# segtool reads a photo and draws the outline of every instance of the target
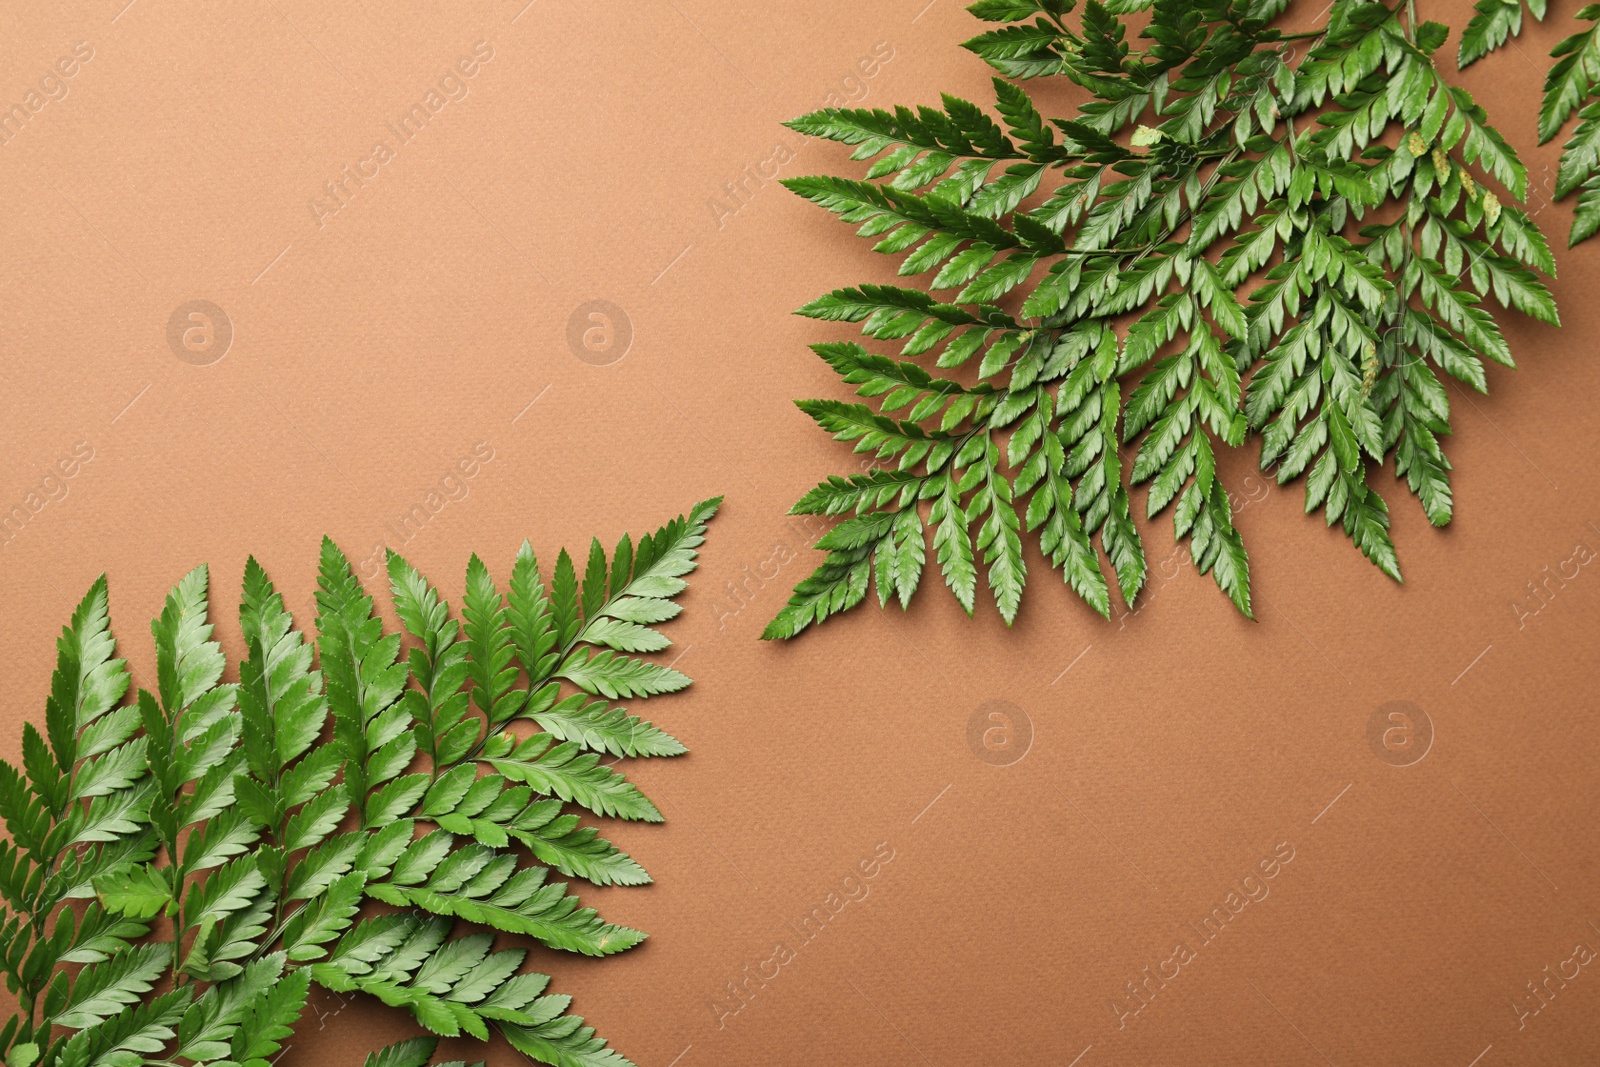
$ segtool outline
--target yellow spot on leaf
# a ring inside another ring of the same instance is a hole
[[[1164,135],[1161,131],[1144,125],[1139,125],[1130,139],[1131,146],[1137,148],[1150,147],[1162,140]]]
[[[1483,195],[1483,210],[1486,221],[1491,225],[1496,223],[1501,214],[1502,206],[1493,192],[1485,191]]]
[[[1441,182],[1448,181],[1451,174],[1451,166],[1448,158],[1442,149],[1435,147],[1432,151],[1432,160]]]

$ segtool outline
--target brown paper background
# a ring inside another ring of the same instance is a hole
[[[1137,616],[1099,621],[1035,557],[1021,619],[1007,634],[986,602],[969,622],[931,574],[909,615],[864,607],[787,646],[755,639],[814,558],[784,509],[822,475],[857,462],[791,406],[792,397],[845,395],[805,343],[835,335],[788,312],[828,287],[892,278],[892,266],[825,213],[749,173],[797,138],[776,124],[852,87],[868,106],[936,101],[941,89],[988,102],[988,68],[957,47],[978,25],[951,0],[760,4],[479,1],[455,4],[76,0],[0,10],[0,100],[9,107],[81,41],[94,56],[0,153],[0,334],[4,339],[0,506],[19,504],[78,441],[94,456],[0,551],[0,751],[15,759],[21,721],[41,719],[56,632],[96,573],[108,572],[120,647],[147,680],[153,659],[146,625],[173,580],[209,561],[220,636],[237,657],[235,608],[245,555],[255,552],[309,626],[318,537],[327,532],[359,560],[389,542],[453,592],[471,550],[503,574],[524,536],[543,552],[653,527],[706,495],[727,494],[673,637],[695,687],[648,708],[693,754],[633,768],[668,822],[610,829],[658,880],[648,888],[585,893],[608,917],[652,932],[644,947],[603,962],[536,952],[534,961],[619,1050],[645,1067],[751,1064],[1583,1064],[1600,1048],[1600,963],[1587,966],[1520,1030],[1511,1002],[1583,944],[1600,945],[1594,661],[1600,578],[1586,565],[1533,616],[1529,585],[1600,542],[1595,488],[1599,242],[1561,256],[1562,330],[1506,316],[1520,372],[1492,371],[1489,398],[1453,391],[1456,522],[1442,533],[1382,474],[1407,582],[1396,586],[1301,509],[1301,487],[1275,488],[1241,512],[1260,620],[1251,624],[1174,556]],[[1548,204],[1558,146],[1535,147],[1535,105],[1549,47],[1571,28],[1569,4],[1462,78],[1530,165],[1538,220],[1564,245],[1570,204]],[[467,87],[320,227],[308,205],[449,69],[480,40],[495,50]],[[416,1029],[385,1008],[322,997],[284,1063],[348,1063]],[[222,306],[235,334],[223,359],[195,367],[168,350],[167,317],[194,298]],[[624,308],[634,338],[620,362],[591,366],[568,349],[568,316],[593,298]],[[1391,767],[1368,746],[1368,720],[1390,700],[1422,708],[1436,733],[1424,760]],[[987,701],[1009,701],[1032,742],[1009,766],[980,760],[968,724]],[[480,441],[494,458],[407,544],[389,529]],[[1213,943],[1192,927],[1282,842],[1295,856]],[[1121,1029],[1108,1003],[1183,940],[1197,956]],[[894,856],[809,943],[794,928],[880,846]],[[741,1006],[727,990],[783,943],[794,956]],[[842,170],[844,153],[812,143],[781,174]],[[720,221],[709,201],[743,179],[748,199]],[[1153,570],[1171,553],[1166,518],[1147,528]],[[1422,3],[1423,15],[1464,26],[1467,3]],[[1244,493],[1252,454],[1226,460],[1224,483]],[[856,68],[880,41],[893,55],[863,79]]]

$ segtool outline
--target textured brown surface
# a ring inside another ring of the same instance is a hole
[[[317,540],[326,531],[361,560],[479,444],[493,455],[403,550],[453,587],[473,549],[503,573],[524,535],[542,549],[649,528],[704,496],[727,493],[682,620],[670,628],[696,686],[650,707],[694,752],[636,770],[669,821],[614,834],[658,879],[651,888],[588,893],[609,917],[653,932],[647,945],[612,961],[537,957],[616,1047],[645,1067],[751,1064],[1581,1064],[1600,1056],[1600,965],[1587,966],[1520,1030],[1512,1004],[1583,945],[1600,946],[1595,645],[1600,626],[1596,307],[1600,241],[1561,257],[1562,330],[1510,320],[1520,373],[1493,372],[1490,398],[1454,392],[1457,522],[1435,533],[1405,494],[1390,492],[1406,585],[1395,586],[1300,508],[1301,488],[1263,487],[1242,455],[1223,466],[1250,552],[1260,622],[1250,623],[1171,553],[1166,520],[1150,530],[1155,592],[1136,616],[1100,622],[1039,565],[1014,633],[987,606],[970,622],[930,577],[909,616],[864,608],[786,647],[755,640],[813,558],[783,510],[820,475],[855,462],[790,405],[792,396],[841,395],[830,371],[803,348],[826,334],[788,311],[827,288],[892,274],[848,229],[759,176],[840,169],[843,154],[784,132],[777,121],[831,102],[932,103],[941,89],[987,101],[987,68],[956,46],[976,25],[952,0],[715,4],[705,0],[437,4],[75,0],[0,11],[0,98],[17,102],[82,41],[93,54],[0,153],[3,422],[0,506],[55,494],[0,550],[0,751],[14,758],[21,721],[41,718],[56,631],[95,574],[107,570],[122,650],[149,677],[148,620],[181,572],[209,560],[230,658],[238,655],[233,609],[246,553],[255,552],[308,624]],[[1557,151],[1534,146],[1535,103],[1548,49],[1570,25],[1563,10],[1463,77],[1529,164],[1539,220],[1564,238],[1568,205],[1545,205]],[[283,1063],[348,1063],[412,1029],[383,1008],[326,999]],[[204,367],[175,359],[166,337],[173,309],[200,298],[224,308],[234,331],[226,356]],[[595,298],[624,308],[633,336],[621,361],[594,366],[568,348],[569,316]],[[1394,767],[1369,746],[1369,720],[1392,700],[1422,709],[1435,734],[1425,759]],[[409,143],[388,128],[481,41],[493,54]],[[1161,968],[1182,942],[1192,955],[1138,1015],[1125,985]],[[335,212],[324,186],[347,166],[379,170]],[[1212,942],[1196,929],[1231,893],[1256,895]],[[1467,3],[1423,3],[1424,16],[1464,25]],[[93,457],[54,483],[44,477],[76,447]],[[801,919],[838,908],[810,941]],[[1014,733],[983,717],[1008,701]]]

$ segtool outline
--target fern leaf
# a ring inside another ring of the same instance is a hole
[[[462,917],[510,933],[533,937],[549,947],[596,956],[627,950],[644,939],[643,932],[606,923],[591,909],[579,907],[577,897],[564,894],[565,883],[545,883],[547,869],[533,866],[517,872],[514,858],[477,845],[464,845],[437,862],[425,839],[412,847],[424,855],[423,861],[398,865],[388,880],[367,886],[368,893],[393,905],[413,905],[437,915]]]
[[[360,905],[367,874],[361,871],[354,871],[333,882],[324,893],[312,900],[285,922],[282,937],[282,944],[289,960],[297,962],[317,958],[323,954],[323,946],[348,928]]]
[[[560,654],[557,647],[561,640],[557,623],[539,571],[537,560],[530,545],[525,540],[517,555],[511,578],[508,598],[511,628],[518,658],[530,681],[530,688],[536,687],[545,681],[553,671]],[[676,605],[671,605],[673,612],[656,621],[663,621],[676,613]]]
[[[595,828],[579,826],[575,814],[552,818],[553,811],[543,811],[517,820],[507,831],[529,849],[537,859],[568,876],[579,877],[597,885],[640,885],[649,883],[652,879],[642,867],[609,841],[599,836]]]
[[[396,1043],[369,1054],[364,1061],[363,1067],[425,1067],[433,1055],[439,1039],[430,1037],[419,1037]]]
[[[418,688],[407,690],[402,699],[416,725],[419,746],[430,755],[436,766],[456,763],[482,737],[481,720],[469,714],[469,695],[464,686],[469,676],[468,645],[457,638],[461,628],[435,590],[399,554],[389,553],[388,568],[396,610],[408,632],[423,645],[410,651],[407,663]]]
[[[133,919],[147,919],[163,913],[173,902],[171,882],[158,871],[140,865],[110,872],[95,879],[97,894],[102,905],[108,909]]]
[[[472,699],[492,727],[509,719],[520,709],[526,694],[514,689],[517,672],[513,660],[512,636],[509,630],[509,613],[484,564],[474,554],[468,564],[463,614],[467,646],[468,677],[473,681]]]
[[[522,743],[504,757],[484,759],[498,773],[511,780],[526,783],[539,792],[559,796],[564,800],[576,803],[597,814],[635,820],[661,822],[660,812],[624,776],[599,763],[597,754],[584,751],[571,741],[552,745],[550,734],[540,734]]]
[[[557,671],[557,676],[572,682],[585,692],[615,699],[642,697],[679,691],[690,683],[687,677],[670,668],[614,653],[608,649],[599,651],[581,648],[574,651]]]
[[[323,696],[321,673],[311,669],[312,649],[296,628],[279,595],[259,564],[251,557],[246,564],[240,624],[252,653],[248,660],[254,684],[241,686],[241,710],[247,724],[256,716],[256,727],[276,763],[272,780],[288,764],[305,753],[321,734],[327,718],[327,703]],[[259,762],[265,755],[247,743],[247,755]],[[251,690],[251,698],[257,701],[255,709],[246,708],[243,690]],[[241,664],[241,683],[245,682],[246,668]],[[258,768],[256,777],[267,781]],[[262,720],[270,723],[270,733]]]
[[[169,715],[175,716],[218,683],[223,673],[224,659],[218,642],[209,640],[212,630],[207,618],[207,569],[203,564],[189,573],[169,594],[161,616],[151,624],[157,651],[157,674],[161,700]]]
[[[192,994],[190,989],[182,987],[126,1009],[115,1017],[78,1032],[65,1041],[55,1062],[60,1067],[125,1067],[160,1052],[175,1035],[175,1030]]]
[[[869,583],[906,604],[922,568],[925,525],[946,584],[969,613],[981,565],[1003,621],[1015,621],[1025,581],[1024,530],[1090,608],[1108,615],[1111,577],[1131,604],[1146,582],[1146,553],[1130,508],[1129,483],[1149,483],[1148,514],[1172,509],[1175,535],[1243,615],[1251,615],[1248,560],[1215,454],[1259,433],[1262,459],[1283,480],[1306,476],[1309,507],[1342,524],[1360,551],[1396,575],[1384,504],[1361,470],[1390,456],[1436,523],[1452,510],[1439,434],[1448,432],[1448,413],[1426,412],[1420,377],[1404,392],[1398,368],[1423,359],[1481,390],[1483,357],[1510,364],[1504,321],[1481,300],[1554,326],[1559,314],[1543,279],[1556,265],[1530,216],[1484,187],[1487,179],[1524,198],[1528,172],[1472,96],[1443,77],[1434,58],[1449,30],[1385,5],[1341,5],[1295,18],[1271,3],[1242,21],[1223,7],[1126,1],[1086,6],[1079,26],[1064,21],[1070,4],[983,0],[973,13],[996,24],[965,45],[1009,78],[1067,77],[1093,97],[1072,115],[1046,119],[1026,88],[996,79],[997,132],[956,97],[937,109],[818,113],[792,125],[803,132],[850,143],[871,165],[863,179],[825,176],[788,179],[785,186],[855,224],[911,276],[938,267],[927,285],[840,287],[801,308],[806,317],[857,324],[867,339],[899,345],[899,360],[860,344],[816,346],[866,404],[814,399],[799,404],[824,430],[894,469],[822,481],[793,510],[848,517],[815,546],[827,554],[762,635],[788,638],[863,601]],[[1600,229],[1600,143],[1587,110],[1565,152],[1558,193],[1580,189],[1573,241]],[[1547,138],[1591,96],[1593,27],[1558,47],[1541,134]],[[1481,0],[1460,47],[1462,66],[1507,41],[1524,24],[1522,0]],[[978,358],[979,392],[934,378],[919,356],[944,369]],[[1128,16],[1149,10],[1149,28],[1133,47]],[[1283,29],[1313,41],[1284,60]],[[1005,147],[1026,158],[995,177]],[[1137,447],[1130,470],[1118,454],[1124,441]]]
[[[186,1008],[179,1023],[177,1056],[199,1062],[223,1059],[231,1054],[233,1039],[241,1024],[257,1001],[268,994],[282,977],[285,961],[283,953],[272,953],[250,963],[234,980],[209,987]]]
[[[360,990],[405,1010],[435,1034],[487,1039],[494,1029],[515,1028],[529,1054],[553,1062],[627,1063],[568,1010],[569,998],[545,993],[548,976],[521,972],[523,950],[491,950],[496,930],[593,957],[627,951],[644,932],[607,922],[550,876],[551,869],[601,885],[647,884],[643,868],[564,807],[570,803],[604,816],[660,821],[660,811],[600,756],[670,756],[685,748],[657,726],[584,692],[645,697],[689,684],[680,673],[629,655],[667,647],[654,625],[672,619],[718,500],[708,501],[638,542],[625,535],[609,555],[595,542],[582,581],[564,552],[546,590],[530,549],[520,554],[505,598],[474,556],[460,621],[422,577],[395,555],[388,561],[396,611],[417,646],[402,652],[342,552],[326,540],[320,556],[316,645],[300,635],[264,569],[247,561],[239,619],[245,653],[236,683],[225,681],[220,642],[213,639],[204,566],[179,581],[154,624],[157,686],[126,701],[130,671],[114,654],[105,579],[93,584],[62,634],[43,728],[24,725],[21,769],[0,760],[0,811],[11,839],[0,843],[0,968],[25,1009],[0,1032],[10,1066],[124,1067],[150,1061],[269,1066],[299,1025],[312,979],[335,991]],[[396,1045],[373,1056],[374,1067],[403,1067],[431,1059],[433,1041]],[[516,718],[540,727],[531,739],[481,729]],[[389,902],[408,911],[357,921],[367,901]],[[332,712],[334,743],[316,744]],[[525,657],[531,689],[515,687]],[[419,818],[442,829],[415,836]],[[479,931],[449,936],[457,922]]]
[[[610,707],[603,701],[584,700],[581,696],[574,695],[540,708],[538,698],[525,714],[545,730],[560,740],[574,742],[592,750],[607,752],[616,757],[657,756],[676,756],[688,751],[681,743],[654,725],[628,713],[623,709]]]
[[[373,777],[368,766],[368,755],[393,740],[403,731],[404,715],[383,717],[395,702],[407,680],[407,666],[397,662],[399,635],[383,636],[381,621],[374,617],[372,599],[364,593],[343,553],[328,539],[324,539],[320,571],[317,622],[329,705],[334,717],[334,737],[343,757],[345,778],[351,797],[361,797],[384,776]],[[381,734],[375,738],[368,731],[376,723]],[[380,736],[387,729],[394,731],[391,737]]]
[[[118,1015],[123,1009],[140,1001],[170,964],[172,951],[170,945],[145,944],[116,955],[106,962],[80,973],[63,1008],[53,1019],[54,1024],[74,1029],[86,1029]]]
[[[530,1026],[506,1024],[498,1027],[511,1045],[519,1051],[541,1062],[561,1067],[628,1067],[629,1061],[607,1047],[604,1040],[596,1036],[593,1028],[583,1024],[580,1017],[561,1015],[555,1019]]]
[[[244,1016],[232,1042],[231,1059],[243,1067],[265,1067],[282,1046],[282,1041],[293,1033],[293,1025],[304,1008],[309,990],[310,974],[304,970],[295,970],[270,986],[257,997]]]

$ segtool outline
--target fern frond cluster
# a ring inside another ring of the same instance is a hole
[[[583,907],[567,879],[602,885],[641,885],[650,877],[582,815],[660,822],[660,812],[606,757],[674,756],[686,750],[675,738],[611,702],[679,691],[690,679],[643,657],[669,646],[655,625],[675,617],[716,499],[636,542],[625,536],[610,555],[595,540],[582,575],[564,550],[547,578],[525,542],[503,591],[476,555],[470,560],[459,617],[405,559],[388,556],[390,590],[404,633],[389,632],[343,553],[327,539],[321,549],[315,642],[305,639],[261,566],[248,561],[239,616],[246,654],[232,683],[213,632],[206,567],[179,581],[153,625],[156,688],[129,695],[130,671],[114,647],[105,577],[95,582],[62,632],[43,729],[24,726],[21,769],[0,760],[0,812],[11,840],[0,843],[0,970],[21,1007],[0,1030],[7,1067],[266,1066],[292,1033],[312,987],[364,992],[405,1010],[432,1035],[501,1035],[530,1058],[564,1067],[617,1067],[626,1063],[525,963],[525,949],[496,947],[496,931],[590,957],[624,952],[646,936]],[[437,1040],[414,1039],[369,1057],[368,1067],[422,1067]]]
[[[996,69],[994,112],[947,94],[941,108],[825,109],[790,122],[797,131],[854,146],[854,159],[872,161],[864,180],[828,176],[787,179],[786,186],[858,226],[915,286],[865,285],[835,290],[799,310],[817,320],[853,324],[892,353],[846,341],[814,348],[870,405],[823,399],[799,404],[826,431],[872,457],[872,470],[821,482],[792,511],[844,518],[817,543],[828,554],[765,633],[784,638],[862,601],[874,585],[880,602],[908,603],[932,557],[963,609],[973,612],[981,572],[1006,624],[1016,617],[1027,575],[1022,541],[1029,532],[1072,590],[1103,616],[1111,611],[1111,584],[1132,604],[1148,570],[1131,488],[1146,485],[1145,516],[1171,511],[1175,536],[1245,615],[1251,614],[1247,554],[1217,469],[1219,452],[1259,439],[1261,467],[1285,482],[1305,476],[1306,502],[1391,577],[1400,574],[1377,472],[1390,465],[1436,526],[1451,521],[1448,377],[1483,392],[1486,361],[1513,362],[1491,304],[1556,324],[1558,311],[1539,275],[1554,275],[1555,261],[1531,217],[1509,201],[1526,198],[1527,171],[1469,94],[1445,78],[1436,59],[1447,28],[1415,19],[1405,4],[1336,0],[1311,31],[1283,32],[1287,0],[1092,0],[1070,19],[1076,0],[980,0],[968,10],[997,26],[965,44]],[[1018,80],[1066,77],[1093,96],[1071,119],[1045,118]],[[1148,25],[1130,42],[1130,23],[1148,9]]]
[[[1575,115],[1579,118],[1563,147],[1552,193],[1557,200],[1578,192],[1568,243],[1570,248],[1600,231],[1600,4],[1589,4],[1577,11],[1574,17],[1589,26],[1559,42],[1550,54],[1556,59],[1546,77],[1538,119],[1539,144],[1554,139]],[[1541,21],[1546,15],[1545,0],[1479,0],[1459,57],[1463,67],[1502,45],[1522,31],[1524,2],[1528,13]]]

